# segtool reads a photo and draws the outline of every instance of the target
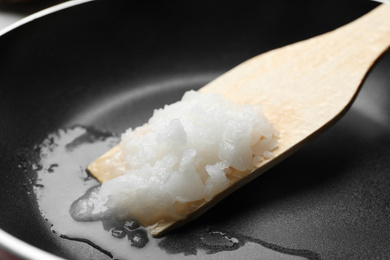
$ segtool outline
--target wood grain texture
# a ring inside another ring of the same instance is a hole
[[[353,22],[334,31],[300,42],[259,55],[237,66],[199,90],[204,93],[218,93],[237,103],[262,104],[265,114],[280,132],[279,147],[274,151],[275,157],[262,162],[253,169],[248,170],[246,176],[240,180],[232,183],[228,189],[218,195],[209,202],[196,202],[196,205],[186,205],[191,209],[185,219],[179,220],[162,220],[149,228],[152,235],[158,236],[197,217],[235,190],[249,182],[291,154],[338,120],[349,108],[357,94],[367,73],[379,57],[389,48],[390,40],[390,4],[383,4],[369,13]],[[117,175],[107,173],[107,165],[103,167],[102,162],[118,152],[117,148],[91,164],[88,169],[99,181],[105,181]]]
[[[216,92],[237,103],[262,104],[266,115],[281,133],[281,147],[277,150],[280,155],[313,134],[344,113],[346,108],[350,106],[367,73],[380,55],[388,49],[390,41],[390,4],[384,4],[356,21],[334,31],[257,56],[241,64],[204,87],[200,91],[205,93]]]

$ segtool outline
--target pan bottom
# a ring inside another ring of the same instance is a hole
[[[51,225],[52,232],[64,238],[87,243],[97,249],[96,254],[103,252],[108,258],[126,259],[180,259],[184,257],[202,259],[224,259],[233,256],[251,258],[258,256],[275,259],[319,259],[318,255],[307,250],[297,250],[271,244],[261,240],[212,226],[205,218],[192,224],[190,228],[183,228],[162,238],[154,238],[149,235],[142,236],[145,231],[142,227],[131,230],[126,229],[124,222],[102,220],[78,222],[73,219],[69,211],[73,202],[84,195],[90,188],[99,186],[98,181],[88,174],[85,169],[88,164],[119,142],[119,135],[105,131],[95,130],[104,126],[120,131],[124,128],[128,128],[129,119],[136,118],[131,122],[130,128],[145,122],[155,108],[179,99],[186,90],[199,88],[212,79],[215,75],[195,76],[197,77],[175,79],[168,82],[167,81],[129,89],[126,93],[115,94],[100,102],[99,110],[94,105],[86,106],[86,111],[77,115],[75,122],[87,122],[89,127],[77,126],[56,131],[52,133],[35,149],[38,153],[32,167],[34,171],[32,176],[36,176],[33,182],[33,189],[42,215]],[[147,242],[141,249],[137,248],[135,241],[142,239]],[[181,239],[176,239],[186,229]],[[81,120],[84,114],[89,120]],[[155,102],[157,98],[160,103]]]

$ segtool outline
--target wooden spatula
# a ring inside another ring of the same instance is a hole
[[[193,204],[183,205],[183,210],[188,212],[187,218],[180,220],[167,220],[163,219],[148,227],[153,236],[160,235],[197,217],[232,192],[257,177],[304,145],[310,140],[329,127],[343,115],[351,105],[367,73],[378,58],[389,48],[390,40],[390,4],[383,4],[359,19],[334,31],[257,56],[239,65],[202,88],[198,91],[206,93],[216,92],[237,103],[262,104],[265,114],[280,132],[279,147],[274,152],[275,157],[260,163],[255,171],[251,171],[243,178],[234,182],[225,190],[208,202],[204,201]],[[111,179],[124,173],[126,167],[121,156],[120,146],[117,146],[89,165],[88,170],[101,182]]]

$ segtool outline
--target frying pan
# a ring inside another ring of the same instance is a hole
[[[332,30],[357,18],[377,6],[375,2],[351,0],[309,1],[288,1],[190,0],[186,1],[168,0],[159,1],[98,0],[94,1],[78,1],[34,17],[30,21],[5,32],[0,37],[0,226],[0,244],[3,249],[28,259],[52,259],[56,256],[68,259],[111,259],[108,255],[85,243],[64,239],[50,230],[51,224],[42,217],[34,193],[29,161],[34,148],[52,132],[77,126],[83,126],[113,133],[121,133],[127,128],[143,124],[151,115],[154,109],[178,100],[186,90],[198,88],[243,61],[258,54]],[[352,108],[335,126],[304,148],[226,199],[195,221],[167,235],[161,247],[172,255],[182,254],[184,258],[192,256],[205,230],[218,230],[237,238],[242,245],[256,244],[279,254],[271,254],[266,259],[284,259],[288,256],[298,256],[304,259],[389,259],[390,219],[390,55],[388,51],[371,70]],[[209,258],[222,252],[225,259],[233,258],[239,248],[220,247],[213,236],[209,236]],[[31,245],[35,250],[26,252],[23,243]],[[261,252],[254,251],[251,258],[262,258]]]

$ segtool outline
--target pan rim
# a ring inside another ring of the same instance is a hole
[[[19,257],[23,257],[23,259],[29,259],[52,260],[63,260],[63,259],[33,246],[7,233],[4,230],[0,229],[0,247],[8,253],[10,253],[15,256]]]
[[[0,30],[0,37],[13,30],[19,27],[32,21],[42,17],[74,6],[89,2],[96,1],[94,0],[69,0],[67,1],[47,8],[35,13],[25,17]]]

